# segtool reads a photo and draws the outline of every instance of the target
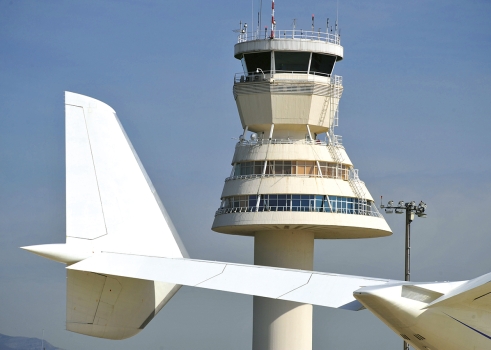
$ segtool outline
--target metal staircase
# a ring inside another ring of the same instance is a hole
[[[339,120],[339,103],[342,93],[342,76],[333,76],[331,79],[330,105],[331,115],[333,119],[331,125],[337,128]]]
[[[338,126],[339,118],[339,102],[342,92],[342,76],[335,76],[331,78],[331,86],[329,100],[327,96],[323,106],[321,118],[323,122],[325,115],[325,110],[327,110],[328,103],[330,107],[330,114],[332,118],[328,135],[329,141],[328,148],[332,158],[336,163],[337,179],[339,174],[342,174],[342,164],[344,160],[344,155],[341,135],[334,135],[334,128]],[[366,195],[364,189],[364,183],[359,179],[358,169],[351,168],[349,172],[348,181],[353,192],[358,199],[358,208],[359,214],[366,215],[368,210]]]
[[[329,115],[331,119],[331,128],[338,126],[338,105],[343,91],[342,84],[342,76],[332,76],[331,79],[328,94],[325,98],[321,111],[319,120],[319,124],[323,125],[326,116],[329,109]]]
[[[329,95],[325,97],[319,120],[319,125],[323,125],[328,109],[328,108],[330,104],[330,100],[333,98]]]
[[[364,182],[359,179],[358,169],[351,168],[349,174],[348,181],[355,195],[359,200],[359,204],[358,211],[359,209],[359,214],[366,215],[368,210],[366,197],[364,189]]]

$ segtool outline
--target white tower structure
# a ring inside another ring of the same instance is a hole
[[[234,51],[234,57],[242,62],[243,72],[235,74],[233,92],[244,131],[235,149],[230,177],[226,178],[219,208],[216,213],[212,228],[216,232],[254,237],[254,264],[259,265],[308,270],[313,270],[314,239],[348,239],[390,236],[391,231],[385,220],[378,212],[371,196],[342,146],[341,137],[334,134],[334,128],[338,123],[338,105],[343,91],[342,78],[332,74],[335,64],[343,59],[343,50],[337,30],[325,33],[299,30],[276,30],[273,16],[271,32],[247,33],[247,24],[240,32]],[[257,297],[253,299],[253,349],[295,350],[312,348],[312,305]]]

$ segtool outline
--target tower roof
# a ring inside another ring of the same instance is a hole
[[[234,47],[234,57],[241,60],[243,54],[255,52],[280,51],[307,52],[313,52],[326,55],[335,56],[337,61],[342,60],[344,52],[343,48],[340,44],[340,38],[337,34],[297,30],[278,30],[276,36],[273,38],[256,35],[246,35],[244,32],[239,35],[237,44]]]

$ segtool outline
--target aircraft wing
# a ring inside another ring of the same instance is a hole
[[[138,279],[158,281],[176,284],[264,297],[356,311],[364,308],[353,296],[353,292],[362,287],[385,284],[392,280],[298,270],[231,263],[180,258],[170,258],[102,252],[82,261],[67,267],[69,269]]]

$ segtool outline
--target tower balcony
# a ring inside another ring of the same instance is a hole
[[[281,211],[271,206],[269,210],[258,211],[254,208],[245,207],[237,208],[220,208],[216,213],[212,228],[213,231],[222,233],[249,236],[254,236],[257,231],[279,231],[288,230],[293,231],[314,232],[314,239],[345,239],[382,237],[391,235],[391,230],[382,216],[373,209],[373,204],[368,203],[364,205],[359,205],[354,208],[342,208],[331,211],[323,209],[317,209],[312,205],[304,211],[293,211],[289,210]]]
[[[274,51],[313,52],[326,55],[334,56],[336,61],[342,60],[344,54],[339,35],[334,33],[327,33],[318,31],[290,30],[275,30],[273,39],[269,33],[249,32],[239,34],[237,43],[234,47],[234,56],[239,59],[245,53],[256,52]]]
[[[338,143],[335,145],[325,141],[316,139],[312,140],[307,139],[277,138],[268,139],[262,134],[258,134],[257,138],[249,140],[242,139],[237,143],[233,157],[232,164],[253,161],[275,160],[306,161],[317,161],[343,164],[349,167],[353,165],[345,149],[339,142],[340,137],[338,135]],[[333,158],[331,151],[335,149],[338,155],[338,159]]]
[[[269,71],[251,72],[246,73],[242,72],[235,73],[234,80],[234,84],[267,82],[271,83],[278,82],[307,83],[317,82],[318,83],[337,85],[338,88],[342,88],[342,77],[337,75],[333,75],[322,72],[312,71],[300,71],[280,70],[276,70],[273,72]]]
[[[316,31],[307,31],[300,29],[301,30],[294,29],[296,30],[275,30],[273,38],[271,38],[271,32],[265,31],[264,32],[256,31],[252,33],[250,32],[244,32],[239,34],[237,42],[240,43],[249,41],[262,40],[278,40],[293,39],[311,41],[316,41],[340,45],[340,37],[337,33],[332,33]]]

